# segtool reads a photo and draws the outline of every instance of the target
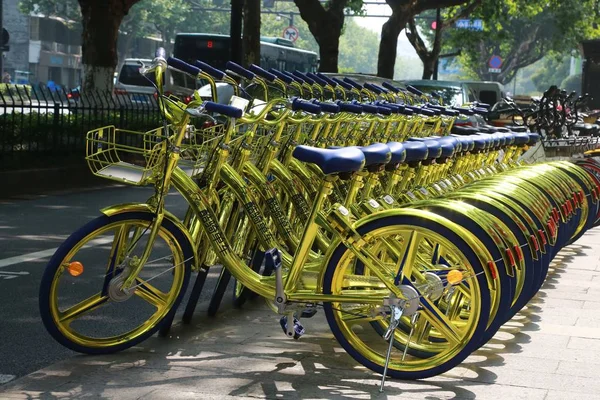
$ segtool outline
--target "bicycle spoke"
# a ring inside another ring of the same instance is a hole
[[[136,287],[135,294],[159,309],[166,306],[167,302],[167,295],[150,284],[139,279],[136,279]]]
[[[99,293],[86,299],[64,311],[60,313],[59,322],[68,325],[73,320],[82,316],[98,308],[103,304],[107,302],[109,296],[104,296]]]

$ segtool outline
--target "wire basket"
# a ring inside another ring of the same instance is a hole
[[[106,126],[88,132],[86,142],[86,159],[91,172],[95,175],[107,179],[138,186],[147,184],[155,175],[157,167],[161,162],[161,150],[164,138],[161,128],[146,132],[141,132],[117,129],[113,126]]]
[[[107,126],[88,132],[86,143],[86,160],[91,171],[94,175],[107,179],[138,186],[142,186],[152,183],[162,175],[168,143],[168,136],[173,136],[172,127],[168,126],[169,134],[165,135],[163,126],[147,132],[133,131],[118,129],[113,126]],[[178,164],[189,176],[195,176],[203,170],[224,131],[223,125],[215,125],[198,129],[189,125],[185,137],[180,147],[180,160]]]

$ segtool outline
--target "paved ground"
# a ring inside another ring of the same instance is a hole
[[[57,247],[74,231],[88,221],[98,216],[100,208],[123,202],[145,201],[150,193],[148,189],[129,187],[112,187],[99,190],[75,190],[40,196],[24,195],[19,198],[3,199],[0,195],[0,340],[0,384],[32,372],[76,354],[58,344],[44,329],[38,311],[38,295],[40,280],[46,263]],[[210,272],[202,300],[208,299],[220,271],[216,269]],[[184,210],[184,203],[179,197],[169,196],[167,200],[171,210],[178,211]],[[198,307],[197,314],[205,314],[206,307]]]
[[[553,274],[529,307],[504,326],[490,342],[458,367],[444,375],[419,382],[389,381],[384,394],[378,393],[379,376],[357,365],[339,346],[328,329],[322,313],[305,322],[308,333],[299,341],[289,341],[278,326],[278,318],[258,300],[243,311],[229,310],[214,318],[198,316],[191,326],[176,326],[169,338],[152,338],[136,348],[109,356],[73,356],[9,383],[0,390],[0,399],[112,398],[117,399],[151,399],[296,398],[347,399],[399,398],[408,399],[468,398],[495,399],[600,399],[600,231],[596,229],[587,233],[579,242],[561,252],[553,265]]]

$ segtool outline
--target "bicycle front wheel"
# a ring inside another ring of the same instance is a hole
[[[104,354],[123,350],[143,341],[159,329],[161,321],[170,320],[180,301],[188,284],[193,253],[185,236],[174,223],[165,218],[157,234],[149,261],[145,264],[130,290],[121,291],[121,284],[128,275],[146,246],[154,214],[141,211],[98,217],[75,232],[58,248],[46,267],[41,282],[39,300],[40,313],[46,329],[59,343],[75,351],[90,354]]]

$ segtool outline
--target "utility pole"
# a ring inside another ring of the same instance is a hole
[[[441,41],[441,32],[442,28],[441,13],[441,9],[437,7],[436,16],[436,30],[435,35],[440,35],[440,43]],[[433,70],[432,77],[433,80],[438,80],[439,62],[440,57],[439,56],[436,58]],[[440,46],[441,48],[441,43]]]
[[[231,0],[230,30],[231,46],[231,59],[232,61],[241,65],[243,57],[242,56],[242,30],[243,10],[244,0]]]

